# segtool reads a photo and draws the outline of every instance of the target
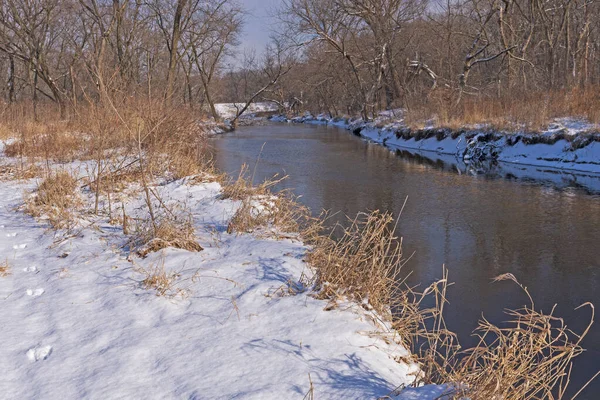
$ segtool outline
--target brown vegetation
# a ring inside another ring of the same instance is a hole
[[[10,275],[11,275],[11,268],[7,258],[4,262],[0,263],[0,277],[6,277]]]
[[[400,275],[402,264],[400,244],[395,236],[393,219],[389,214],[376,211],[360,215],[350,223],[337,241],[328,236],[313,237],[312,248],[307,260],[316,270],[319,295],[334,301],[352,298],[368,310],[374,309],[380,317],[391,322],[399,340],[414,353],[414,358],[422,367],[416,383],[444,383],[450,385],[447,395],[453,398],[467,398],[479,400],[496,399],[564,399],[574,358],[582,353],[581,342],[588,332],[594,317],[594,307],[588,303],[581,305],[591,307],[590,325],[583,332],[575,333],[568,329],[561,318],[536,310],[533,301],[522,309],[505,311],[509,318],[508,325],[500,327],[482,318],[474,333],[480,340],[475,347],[463,349],[454,333],[447,329],[444,319],[444,310],[449,283],[446,269],[441,280],[435,282],[420,293],[405,285]],[[520,285],[512,274],[503,274],[495,280],[511,280]],[[427,301],[433,306],[424,306]]]
[[[401,246],[394,234],[393,218],[391,214],[376,211],[369,213],[361,213],[355,219],[351,220],[348,227],[337,226],[342,230],[341,239],[335,240],[329,236],[322,236],[313,238],[313,250],[308,254],[307,261],[317,270],[317,283],[323,296],[330,298],[340,295],[353,298],[358,302],[367,304],[375,309],[383,316],[391,317],[389,308],[394,294],[394,287],[400,278]]]
[[[33,216],[47,215],[55,229],[73,226],[80,192],[88,190],[94,197],[93,214],[107,213],[111,221],[122,217],[123,231],[132,234],[132,247],[142,255],[171,246],[194,251],[203,250],[196,240],[192,217],[184,210],[179,214],[167,206],[152,183],[159,177],[178,179],[191,175],[212,176],[223,181],[223,197],[242,202],[228,226],[228,232],[266,232],[277,237],[299,231],[311,250],[307,258],[316,271],[316,286],[322,299],[352,299],[390,322],[406,346],[412,349],[423,370],[420,381],[455,384],[453,396],[483,399],[562,398],[573,358],[581,353],[580,343],[587,331],[574,336],[555,315],[538,312],[533,304],[508,312],[513,324],[504,329],[483,319],[476,331],[480,345],[463,351],[453,333],[447,330],[443,319],[448,273],[421,293],[406,287],[401,279],[402,253],[391,214],[383,212],[364,213],[334,231],[326,230],[323,220],[316,220],[287,193],[271,194],[278,177],[255,186],[245,167],[232,181],[215,172],[206,149],[206,137],[201,120],[209,115],[216,119],[215,101],[241,101],[236,120],[253,99],[272,100],[285,112],[324,111],[333,116],[362,114],[368,120],[384,109],[404,107],[408,123],[417,125],[433,117],[439,125],[454,127],[485,122],[500,127],[524,126],[535,130],[557,116],[581,116],[593,122],[600,122],[597,86],[600,82],[598,4],[581,0],[553,0],[543,5],[518,1],[464,0],[427,7],[425,2],[377,1],[285,0],[281,15],[286,29],[260,61],[247,57],[241,68],[226,70],[223,59],[240,37],[242,10],[235,1],[193,2],[178,0],[171,8],[167,2],[10,0],[0,6],[0,80],[8,83],[0,92],[6,100],[0,119],[0,138],[15,140],[4,148],[5,155],[16,158],[21,175],[44,168],[47,175],[26,207]],[[180,295],[179,273],[166,270],[164,262],[137,271],[145,275],[140,285],[162,296]],[[138,220],[126,216],[124,203],[114,198],[126,182],[134,185],[143,196],[146,216]],[[68,172],[51,172],[56,162],[88,160],[88,178],[80,182]],[[0,267],[0,276],[10,272],[7,262]],[[424,306],[433,297],[434,307]],[[298,292],[290,286],[283,292]]]
[[[511,131],[517,130],[538,131],[548,128],[549,124],[556,118],[569,117],[578,118],[593,123],[600,123],[600,95],[597,87],[590,87],[585,89],[576,88],[568,90],[560,90],[524,93],[517,96],[509,94],[500,96],[487,96],[467,97],[458,105],[454,105],[440,94],[432,95],[428,102],[409,109],[405,114],[405,119],[408,125],[414,128],[422,128],[425,122],[433,120],[434,125],[456,129],[460,129],[469,125],[486,124],[493,128]]]
[[[180,287],[181,279],[181,274],[173,271],[168,271],[165,265],[165,259],[163,254],[160,260],[146,268],[140,267],[139,266],[134,269],[145,277],[140,283],[142,288],[155,291],[157,296],[172,297],[180,296],[185,297],[188,293],[186,289]]]
[[[203,250],[196,238],[194,229],[192,215],[183,213],[180,215],[172,215],[159,217],[154,225],[148,220],[144,220],[141,226],[137,228],[137,234],[134,235],[133,244],[138,249],[137,253],[144,258],[147,254],[171,247],[197,252]]]
[[[82,203],[79,197],[77,179],[69,173],[65,171],[60,171],[52,173],[38,185],[33,198],[29,200],[26,206],[26,211],[33,216],[38,217],[45,216],[53,228],[57,229],[68,229],[72,228],[77,216],[75,212],[75,208]]]

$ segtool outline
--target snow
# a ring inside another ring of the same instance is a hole
[[[220,186],[216,182],[196,184],[191,180],[156,182],[156,189],[168,204],[186,204],[193,216],[195,231],[204,251],[194,252],[171,248],[140,258],[128,252],[128,238],[119,226],[109,224],[107,216],[84,215],[75,230],[52,232],[43,220],[37,220],[18,210],[36,181],[0,181],[0,252],[10,265],[10,275],[0,278],[1,305],[0,392],[7,399],[117,398],[260,399],[303,398],[313,381],[315,398],[332,399],[377,398],[411,383],[419,370],[415,364],[396,361],[410,356],[389,329],[356,303],[346,303],[325,312],[327,301],[317,299],[300,281],[301,276],[313,273],[303,260],[307,248],[298,240],[277,240],[245,234],[226,234],[227,224],[241,202],[220,199]],[[144,275],[139,271],[161,265],[180,276],[173,296],[159,296],[141,285]],[[133,187],[121,196],[129,216],[143,216],[144,209],[139,188]],[[403,399],[427,399],[439,396],[439,386],[400,392]],[[282,296],[287,285],[301,290],[299,294]],[[82,198],[91,206],[93,198],[85,191]],[[86,171],[80,164],[71,168]]]
[[[217,112],[222,118],[226,119],[230,119],[235,117],[239,109],[243,108],[245,104],[241,103],[218,103],[214,105]],[[274,103],[268,102],[255,102],[250,105],[244,114],[250,115],[254,113],[263,112],[274,112],[278,110],[278,106]]]

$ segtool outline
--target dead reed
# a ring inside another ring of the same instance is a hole
[[[307,208],[299,203],[295,197],[288,192],[282,191],[276,195],[268,194],[253,196],[249,196],[243,200],[241,205],[228,224],[227,233],[245,233],[260,232],[262,235],[280,237],[289,234],[294,234],[300,231],[303,224],[309,220],[309,213]],[[261,188],[260,193],[271,193]]]
[[[70,229],[74,224],[76,217],[75,212],[77,207],[81,205],[81,200],[78,193],[78,186],[77,179],[67,171],[59,171],[51,174],[39,184],[32,198],[26,203],[25,210],[31,215],[35,217],[45,216],[51,225],[56,229]]]
[[[316,269],[316,286],[320,296],[328,299],[351,298],[369,310],[373,309],[383,318],[391,322],[399,340],[414,354],[414,359],[421,364],[421,372],[415,384],[426,383],[449,384],[452,389],[451,398],[490,399],[563,399],[568,384],[573,359],[582,353],[581,341],[587,334],[593,321],[593,306],[586,302],[592,311],[589,325],[585,331],[577,334],[568,329],[561,318],[555,316],[553,309],[548,315],[536,310],[533,301],[527,306],[517,310],[507,310],[508,324],[501,327],[482,318],[474,332],[480,342],[472,348],[461,348],[456,334],[449,330],[443,317],[449,284],[448,272],[444,267],[442,278],[420,292],[405,285],[400,275],[402,263],[401,244],[395,235],[394,220],[389,213],[374,212],[360,214],[349,223],[337,240],[330,236],[312,236],[312,249],[306,260]],[[531,299],[526,289],[510,274],[500,275],[496,280],[511,280],[520,285]]]
[[[8,259],[7,258],[4,262],[0,263],[0,277],[6,277],[10,275],[11,275],[11,267],[8,261]]]
[[[337,241],[330,236],[313,237],[312,244],[314,249],[308,254],[307,261],[317,270],[317,283],[321,296],[328,298],[343,296],[352,298],[360,303],[367,304],[372,307],[383,316],[391,317],[389,308],[394,294],[394,288],[399,279],[402,253],[401,246],[396,237],[394,223],[391,213],[376,211],[369,213],[359,213],[357,217],[351,220],[348,227],[336,226],[343,231],[341,236]]]
[[[181,213],[178,215],[166,215],[158,217],[153,223],[151,219],[144,219],[139,227],[138,226],[131,242],[136,251],[139,256],[144,257],[151,253],[170,247],[196,252],[203,251],[202,247],[198,242],[196,237],[191,214]]]
[[[237,177],[238,178],[230,178],[225,180],[222,185],[222,199],[243,200],[253,196],[265,196],[270,195],[270,191],[273,187],[288,178],[286,176],[280,177],[276,175],[270,179],[268,179],[257,185],[253,184],[253,175],[249,175],[248,164],[243,164]]]
[[[165,266],[165,257],[163,254],[158,261],[145,268],[140,266],[135,267],[135,271],[145,276],[140,283],[141,288],[155,291],[156,295],[169,298],[178,297],[185,297],[188,293],[187,289],[180,287],[181,279],[181,275],[179,272],[169,271]]]

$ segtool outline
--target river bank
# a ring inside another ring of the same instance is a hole
[[[192,130],[179,130],[176,138],[159,133],[136,152],[127,151],[128,135],[91,161],[88,142],[73,142],[68,153],[63,152],[73,132],[48,137],[53,153],[41,153],[35,142],[13,141],[3,150],[28,157],[5,157],[2,161],[0,223],[5,234],[0,241],[3,253],[10,253],[1,267],[0,290],[7,312],[0,317],[7,343],[0,354],[10,372],[6,389],[16,397],[36,397],[43,392],[47,397],[99,395],[113,397],[151,393],[163,398],[280,398],[292,395],[334,398],[373,398],[390,395],[400,398],[436,399],[445,388],[434,385],[402,390],[422,375],[406,344],[421,324],[411,322],[434,311],[420,310],[409,289],[404,304],[389,296],[397,287],[381,265],[396,266],[399,259],[391,219],[376,217],[381,213],[366,214],[375,229],[350,231],[339,242],[320,235],[305,246],[293,220],[295,207],[267,190],[272,184],[251,185],[251,181],[225,177],[188,151],[191,143],[203,149],[194,123]],[[435,382],[469,382],[480,394],[498,386],[477,380],[485,374],[470,370],[458,375],[445,375],[443,365],[418,359],[427,369],[439,371]],[[566,360],[578,354],[576,343],[569,342],[551,351],[567,352]],[[402,304],[407,318],[391,319],[391,309]],[[434,280],[429,293],[438,293],[434,288],[443,282]],[[509,391],[515,384],[500,378]],[[71,383],[49,388],[57,380]]]
[[[419,369],[391,327],[379,315],[352,301],[336,304],[318,299],[309,283],[315,272],[304,262],[308,249],[295,234],[274,238],[267,229],[249,233],[230,232],[230,223],[245,201],[224,197],[222,185],[205,173],[177,179],[167,176],[152,181],[150,189],[157,194],[154,207],[189,216],[199,252],[169,246],[153,253],[151,245],[133,246],[132,238],[148,218],[142,185],[133,181],[120,188],[111,199],[101,196],[98,213],[93,213],[95,197],[89,187],[76,188],[68,197],[76,200],[59,222],[53,217],[57,206],[44,209],[36,218],[24,213],[43,194],[44,178],[17,179],[19,160],[3,156],[0,204],[0,253],[3,257],[0,291],[4,312],[0,314],[3,344],[0,357],[5,376],[0,382],[0,390],[6,398],[61,398],[102,397],[199,398],[302,398],[308,393],[327,399],[376,398],[393,393],[395,389],[411,385]],[[76,161],[51,165],[57,175],[67,173],[85,182],[94,162]],[[441,388],[406,389],[400,398],[431,399],[441,394]],[[69,219],[69,228],[54,228]],[[121,212],[129,222],[118,222]]]
[[[477,127],[461,129],[435,128],[412,129],[407,127],[402,120],[385,113],[372,122],[366,122],[360,119],[329,118],[323,115],[317,116],[307,115],[290,119],[280,116],[273,117],[271,121],[284,122],[333,125],[349,130],[355,134],[388,147],[419,152],[428,152],[452,156],[464,163],[475,165],[485,163],[495,162],[591,174],[600,174],[600,133],[597,127],[575,119],[559,119],[544,132],[510,132],[494,130],[487,127]]]

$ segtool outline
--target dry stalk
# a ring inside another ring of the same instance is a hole
[[[158,262],[153,264],[146,268],[139,266],[135,267],[135,271],[145,276],[144,278],[140,283],[141,287],[148,290],[154,290],[157,296],[161,296],[171,298],[180,296],[181,297],[187,296],[188,290],[180,287],[181,275],[179,272],[168,271],[165,265],[165,256],[163,254]]]
[[[11,267],[8,261],[8,259],[7,258],[4,262],[0,263],[0,277],[6,277],[12,274],[11,271]]]
[[[246,233],[259,232],[263,235],[269,236],[280,237],[298,232],[301,228],[302,224],[309,219],[309,212],[307,208],[299,204],[296,199],[289,192],[283,191],[273,195],[267,189],[263,192],[267,194],[246,197],[228,224],[227,232],[231,234],[235,232],[240,233]]]
[[[50,175],[38,185],[33,198],[27,202],[25,209],[31,215],[35,217],[46,216],[51,225],[56,229],[68,229],[72,228],[76,218],[75,213],[76,207],[80,205],[81,201],[78,195],[78,187],[76,178],[66,171],[60,171]]]
[[[229,179],[224,182],[222,186],[222,199],[244,200],[249,197],[270,195],[270,189],[287,178],[287,176],[279,177],[276,174],[273,178],[265,180],[265,181],[258,185],[253,185],[252,178],[248,176],[248,166],[243,164],[236,179]]]
[[[157,218],[155,226],[150,225],[150,221],[146,220],[142,222],[142,225],[137,227],[132,243],[137,250],[138,255],[145,258],[149,253],[172,247],[196,252],[204,250],[197,241],[191,214],[183,212],[178,215],[163,215]]]
[[[390,316],[390,305],[394,292],[393,287],[398,280],[401,264],[401,246],[394,234],[395,228],[391,214],[374,211],[370,213],[360,213],[355,219],[351,220],[348,228],[342,228],[343,233],[340,239],[335,240],[330,236],[324,236],[313,238],[313,250],[308,254],[307,261],[317,270],[317,285],[320,289],[320,294],[325,298],[334,298],[338,296],[346,296],[354,299],[360,303],[368,304],[383,316]]]

